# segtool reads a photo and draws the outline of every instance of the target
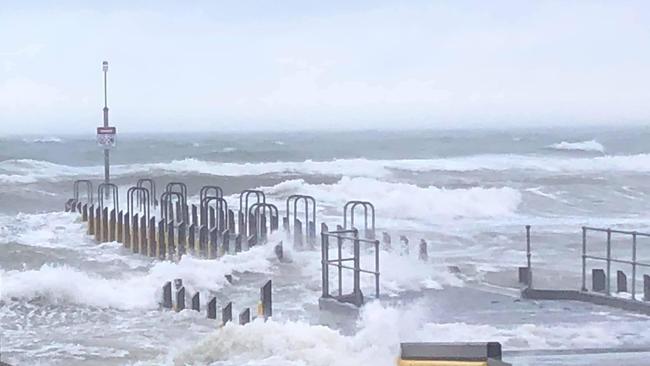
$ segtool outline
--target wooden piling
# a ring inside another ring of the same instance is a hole
[[[191,302],[192,310],[199,311],[200,311],[200,296],[199,292],[195,292],[195,293],[192,297]]]
[[[102,227],[100,240],[102,243],[110,241],[109,240],[109,215],[108,208],[104,207],[102,211],[102,220],[101,227]]]
[[[198,256],[203,258],[206,257],[207,251],[208,242],[209,238],[209,234],[208,227],[202,225],[199,229],[199,240],[197,254]]]
[[[419,247],[419,254],[418,256],[419,260],[424,261],[428,261],[428,247],[427,242],[423,239],[421,239]]]
[[[644,301],[650,301],[650,276],[648,275],[643,275],[643,282],[644,294],[644,298],[643,296]]]
[[[122,243],[124,242],[123,231],[123,213],[124,212],[120,211],[117,214],[117,219],[116,238],[117,242]]]
[[[238,253],[242,251],[242,236],[243,235],[239,234],[235,237],[235,253]]]
[[[186,227],[187,227],[185,223],[181,223],[178,227],[178,259],[179,261],[182,257],[182,256],[186,254],[187,238]]]
[[[234,233],[235,231],[235,216],[234,212],[230,209],[228,211],[228,228],[227,228],[229,231]]]
[[[216,319],[216,297],[212,297],[212,299],[208,302],[207,307],[207,318],[210,319]]]
[[[214,208],[215,207],[209,207],[208,210],[208,218],[209,216],[208,225],[208,229],[210,229],[216,227],[216,212]]]
[[[251,319],[250,310],[249,308],[245,308],[239,315],[239,323],[240,325],[244,325],[249,323]]]
[[[184,287],[180,287],[177,291],[176,296],[176,307],[175,309],[177,312],[185,309],[185,289]]]
[[[162,307],[164,308],[171,309],[173,305],[172,304],[172,293],[171,282],[169,281],[164,284],[163,288],[163,296]]]
[[[148,239],[146,251],[146,255],[150,257],[155,257],[156,255],[157,240],[156,239],[156,220],[154,216],[149,219],[148,230]]]
[[[209,242],[207,254],[207,258],[212,259],[216,258],[217,257],[218,247],[218,228],[214,227],[210,232],[209,235]],[[205,253],[201,253],[202,257]]]
[[[619,293],[628,291],[627,286],[627,277],[624,272],[619,270],[618,272],[617,270],[617,292]]]
[[[88,220],[88,205],[86,202],[82,207],[82,220],[83,222],[87,222]]]
[[[606,280],[607,282],[606,276],[604,270],[600,269],[592,269],[592,290],[595,292],[604,292],[606,289]]]
[[[294,222],[294,230],[293,234],[294,248],[297,249],[302,249],[304,245],[303,236],[302,223],[299,219],[295,219]]]
[[[265,321],[272,316],[272,281],[268,280],[260,289],[260,305],[258,309],[258,316],[263,317]]]
[[[198,207],[194,204],[192,204],[191,207],[192,217],[191,224],[195,226],[199,225],[198,214]]]
[[[188,235],[187,252],[191,253],[192,255],[196,255],[197,251],[196,246],[196,242],[195,238],[196,232],[196,224],[191,224],[189,227],[188,231]]]
[[[167,258],[166,253],[166,240],[165,221],[166,220],[162,219],[158,222],[158,235],[156,255],[160,260],[164,260]]]
[[[139,239],[140,234],[139,227],[139,216],[140,215],[136,214],[132,216],[131,231],[131,244],[130,248],[133,253],[139,253],[139,249],[140,237]]]
[[[222,238],[221,242],[222,244],[218,254],[218,256],[222,256],[228,254],[230,254],[230,230],[225,230],[222,234]]]
[[[173,220],[170,220],[167,225],[167,234],[165,242],[166,242],[166,251],[169,259],[171,260],[175,260],[176,258],[175,239],[175,235],[174,224]]]
[[[116,213],[115,209],[110,210],[109,230],[109,235],[108,240],[113,243],[116,239]]]
[[[99,207],[95,207],[95,225],[94,223],[95,230],[95,239],[96,241],[101,242],[101,231],[102,233],[101,227],[102,211]]]
[[[140,235],[139,249],[139,253],[144,255],[148,255],[148,242],[147,238],[148,234],[147,227],[147,218],[143,215],[140,220],[140,230],[139,237]]]
[[[129,248],[131,247],[131,238],[130,219],[130,215],[128,212],[124,213],[123,224],[123,232],[124,236],[123,243],[124,247]]]
[[[92,204],[89,208],[88,214],[88,235],[94,235],[95,231],[95,222],[94,218],[95,212],[93,205]]]
[[[227,323],[232,321],[232,302],[229,302],[222,310],[222,325],[224,325]]]

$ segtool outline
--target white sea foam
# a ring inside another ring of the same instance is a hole
[[[138,174],[149,175],[157,173],[188,174],[202,174],[228,176],[259,175],[267,174],[318,175],[382,178],[391,177],[394,171],[428,172],[439,171],[461,172],[479,171],[535,170],[540,172],[555,173],[622,172],[633,171],[644,173],[650,172],[650,154],[600,156],[594,157],[570,158],[501,154],[449,158],[429,159],[379,160],[357,159],[339,159],[326,161],[278,162],[243,163],[228,163],[190,159],[177,160],[168,162],[141,164],[114,165],[111,172],[115,176]],[[100,178],[101,166],[89,166],[77,167],[36,160],[20,159],[0,161],[0,183],[32,183],[41,180],[55,180],[72,177],[83,176]]]
[[[34,143],[62,143],[64,140],[61,138],[54,136],[50,136],[48,137],[44,137],[29,139],[23,139],[23,142]]]
[[[375,302],[364,306],[359,323],[359,330],[354,336],[346,336],[329,328],[302,322],[258,321],[242,326],[231,324],[218,330],[195,346],[174,355],[172,363],[176,365],[195,364],[221,364],[258,365],[291,365],[312,366],[341,365],[394,365],[399,352],[399,343],[412,341],[455,342],[472,342],[499,341],[506,350],[531,349],[572,349],[629,346],[648,344],[650,335],[644,331],[648,321],[595,322],[577,323],[501,325],[471,324],[459,322],[437,323],[427,323],[424,317],[428,310],[414,306],[409,309],[397,309],[383,306]]]
[[[592,152],[597,152],[604,153],[605,149],[602,144],[595,140],[587,140],[589,141],[571,142],[564,141],[550,145],[549,148],[559,150],[579,151]]]
[[[22,271],[0,271],[2,287],[1,299],[6,300],[13,298],[31,299],[37,297],[42,297],[54,302],[60,301],[100,307],[109,307],[122,309],[153,308],[157,307],[159,297],[157,293],[164,282],[177,278],[182,278],[187,286],[197,291],[213,291],[227,285],[225,274],[231,274],[234,270],[262,273],[269,273],[271,262],[267,259],[269,248],[263,246],[235,255],[228,255],[216,260],[206,260],[185,256],[177,263],[165,261],[155,263],[146,273],[130,272],[122,278],[110,278],[98,274],[85,272],[67,265],[57,266],[46,264],[39,269]]]
[[[319,205],[323,205],[338,209],[351,199],[366,200],[374,203],[378,213],[384,217],[399,219],[455,218],[474,217],[496,217],[514,215],[521,201],[521,195],[519,191],[508,187],[492,188],[477,187],[457,189],[448,189],[431,186],[424,187],[403,183],[391,183],[369,178],[354,178],[344,177],[335,184],[308,184],[302,180],[292,180],[286,181],[265,190],[270,194],[279,196],[283,198],[296,193],[308,194],[318,197]]]

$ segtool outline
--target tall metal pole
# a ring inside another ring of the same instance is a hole
[[[104,75],[104,98],[103,119],[103,123],[104,127],[109,127],[109,123],[108,114],[109,110],[107,106],[107,79],[108,63],[107,61],[103,61],[102,67]],[[105,183],[110,183],[110,171],[109,167],[110,163],[109,155],[109,151],[108,147],[104,147],[104,171]],[[108,199],[108,190],[106,190],[106,196]]]

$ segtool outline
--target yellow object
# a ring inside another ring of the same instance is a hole
[[[403,360],[399,359],[397,365],[400,366],[488,366],[488,363],[484,361],[461,361],[439,360]]]
[[[260,302],[259,301],[257,308],[257,312],[259,317],[263,317],[264,315],[264,308],[262,303]]]

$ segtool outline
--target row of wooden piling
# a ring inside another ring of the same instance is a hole
[[[178,312],[186,309],[186,290],[181,279],[174,280],[175,296],[172,296],[172,282],[168,281],[162,287],[162,301],[161,305],[163,309],[169,309]],[[260,289],[260,299],[257,308],[257,316],[267,321],[272,315],[272,281],[268,280]],[[233,303],[228,301],[221,309],[221,326],[233,320]],[[206,315],[208,319],[217,319],[217,297],[212,297],[207,303]],[[190,297],[191,310],[199,312],[201,311],[200,293],[197,291]],[[238,320],[240,325],[248,324],[251,320],[251,315],[250,308],[245,308],[239,313]]]

